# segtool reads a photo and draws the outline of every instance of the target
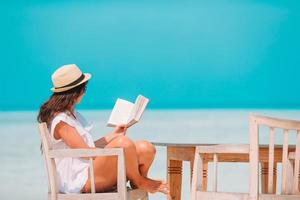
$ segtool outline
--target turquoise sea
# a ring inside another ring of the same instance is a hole
[[[300,108],[300,93],[295,92],[292,96],[291,91],[299,91],[300,35],[299,16],[300,2],[296,0],[208,0],[154,0],[150,1],[132,0],[98,0],[78,1],[62,0],[56,1],[52,0],[34,1],[12,0],[8,1],[0,1],[0,42],[1,70],[2,76],[0,82],[5,87],[1,87],[0,110],[37,110],[50,94],[51,82],[51,75],[60,65],[76,63],[83,72],[88,72],[93,75],[88,87],[87,95],[81,106],[85,109],[110,109],[117,97],[132,100],[140,93],[151,99],[150,109],[237,108]],[[23,96],[29,98],[18,98]]]
[[[248,143],[248,113],[255,113],[300,120],[300,110],[256,110],[204,109],[202,110],[147,110],[144,115],[141,121],[128,130],[128,136],[135,140],[143,139],[155,142],[196,143]],[[47,191],[47,178],[44,163],[39,148],[40,143],[37,128],[37,124],[35,120],[36,112],[0,112],[0,134],[2,143],[0,149],[0,199],[22,200],[37,200],[46,199]],[[221,164],[219,174],[219,190],[224,191],[247,191],[248,183],[248,168],[246,164],[241,164],[234,168],[229,164]],[[100,137],[111,130],[105,126],[110,112],[109,110],[104,110],[90,111],[84,110],[80,112],[90,121],[94,124],[92,134],[95,139]],[[166,175],[166,149],[158,146],[156,158],[150,171],[149,176],[153,178],[165,179]],[[183,200],[189,199],[189,166],[185,162],[183,168],[183,185],[182,194]],[[150,195],[150,199],[156,200],[165,199],[163,195],[159,194]],[[267,134],[260,139],[264,142],[267,141]],[[281,141],[281,137],[276,137],[276,143]],[[280,175],[280,166],[277,171]]]

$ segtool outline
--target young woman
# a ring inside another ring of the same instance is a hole
[[[40,108],[38,119],[39,122],[46,122],[50,133],[53,146],[54,149],[83,148],[93,149],[96,148],[113,148],[120,147],[124,149],[126,172],[127,179],[130,180],[132,187],[140,188],[152,193],[157,192],[168,193],[169,189],[166,183],[158,180],[153,180],[147,177],[148,171],[154,158],[156,150],[152,144],[146,141],[140,141],[134,142],[126,136],[126,127],[122,125],[115,128],[112,132],[97,140],[93,141],[91,134],[89,132],[91,128],[82,115],[75,111],[75,105],[80,103],[85,93],[88,81],[92,76],[87,73],[83,73],[75,64],[62,66],[52,74],[53,89],[52,87],[53,95]],[[60,191],[64,193],[71,193],[90,192],[91,189],[89,171],[89,163],[87,159],[79,158],[64,158],[55,160],[56,164],[59,186]],[[116,186],[117,180],[117,158],[113,156],[108,157],[96,157],[94,161],[95,181],[96,189],[98,192],[110,190]]]

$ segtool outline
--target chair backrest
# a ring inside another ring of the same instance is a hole
[[[298,192],[299,172],[300,143],[300,121],[281,119],[263,116],[250,115],[249,120],[250,136],[250,164],[252,173],[250,174],[255,174],[254,172],[258,172],[259,167],[259,143],[260,145],[259,136],[262,131],[260,127],[266,127],[269,129],[268,160],[268,180],[267,189],[268,193],[274,193],[273,189],[274,179],[273,181],[274,167],[274,158],[275,136],[275,129],[280,129],[283,135],[282,158],[282,165],[281,188],[281,194],[295,194]],[[291,130],[296,131],[296,138],[297,136],[296,145],[294,172],[294,175],[291,175],[291,164],[288,157],[289,149],[289,135],[293,133]],[[250,194],[254,194],[253,199],[257,199],[258,195],[259,179],[258,173],[257,174],[250,177]],[[293,176],[292,180],[289,179]]]
[[[42,145],[42,150],[46,165],[48,180],[48,192],[52,194],[56,194],[58,192],[58,188],[56,180],[56,169],[55,160],[50,158],[49,155],[50,150],[52,150],[52,147],[50,138],[50,134],[47,127],[46,123],[39,123],[38,128],[39,126],[39,131],[41,139]]]

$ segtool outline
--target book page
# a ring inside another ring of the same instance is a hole
[[[118,98],[115,104],[108,121],[107,125],[110,126],[115,126],[123,124],[127,124],[133,108],[134,106],[134,104],[128,101],[121,99]]]
[[[150,100],[145,97],[141,95],[139,95],[136,101],[136,107],[134,119],[135,121],[139,121],[149,101]]]
[[[127,127],[129,127],[136,123],[140,120],[141,116],[144,111],[146,107],[149,101],[150,100],[141,95],[139,95],[136,99],[134,106],[130,115],[130,118],[128,120]]]
[[[149,101],[150,100],[141,95],[139,95],[136,99],[134,106],[130,115],[130,118],[128,120],[127,127],[129,127],[138,122],[140,119]]]
[[[138,106],[139,96],[138,96],[135,101],[135,103],[133,107],[129,118],[128,119],[128,124],[131,124],[132,126],[132,121],[134,121],[132,120],[137,121],[133,119],[136,119],[135,118],[137,110],[138,110]]]
[[[128,128],[132,126],[134,124],[138,122],[134,119],[132,119],[132,120],[128,122],[127,127]]]

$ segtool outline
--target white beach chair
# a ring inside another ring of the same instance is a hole
[[[49,132],[47,128],[46,123],[39,123],[39,130],[41,138],[44,156],[47,170],[48,180],[48,199],[51,200],[100,200],[148,200],[148,193],[142,190],[138,189],[133,189],[127,190],[126,185],[126,179],[124,157],[123,148],[99,149],[74,149],[52,150],[50,141],[50,137]],[[65,194],[59,193],[56,182],[56,168],[54,158],[61,158],[63,157],[89,157],[90,161],[91,189],[91,193],[73,194]],[[94,176],[93,161],[92,157],[96,156],[118,156],[118,163],[117,170],[118,168],[117,190],[116,192],[96,193],[95,190]]]
[[[200,200],[204,199],[219,200],[256,200],[260,199],[267,200],[275,200],[279,199],[290,200],[299,200],[300,198],[298,186],[299,178],[299,168],[300,146],[300,121],[277,119],[268,117],[251,115],[249,118],[250,132],[249,130],[250,141],[250,145],[223,145],[199,146],[196,148],[194,165],[194,172],[192,180],[192,200]],[[249,183],[249,193],[239,193],[217,192],[217,174],[218,154],[223,153],[236,153],[240,154],[249,153],[249,166],[250,170]],[[260,126],[268,127],[270,131],[269,136],[269,150],[268,175],[267,194],[259,194],[259,142]],[[282,129],[284,134],[282,156],[282,165],[281,188],[280,194],[275,194],[273,183],[274,165],[274,139],[275,129]],[[213,184],[213,191],[209,192],[203,190],[202,180],[203,178],[203,154],[213,154],[214,161]],[[292,172],[292,166],[288,156],[289,149],[288,136],[291,132],[289,130],[297,130],[297,135],[296,154],[290,154],[291,159],[295,159],[294,175]]]
[[[259,145],[259,135],[263,133],[261,133],[261,127],[267,127],[269,131],[269,151],[268,174],[267,195],[259,195],[264,197],[264,199],[300,199],[298,184],[299,186],[299,169],[300,147],[300,121],[293,120],[281,119],[271,117],[251,115],[249,119],[250,123],[250,146],[252,150],[250,153],[250,157],[251,169],[254,174],[254,171],[258,171],[258,163],[259,155],[257,146]],[[282,160],[281,191],[279,191],[279,194],[275,194],[274,187],[274,182],[273,177],[275,164],[274,159],[275,133],[276,129],[281,131],[277,132],[283,134],[282,151]],[[259,184],[258,179],[258,175],[251,177],[250,182],[250,190],[256,191],[255,193],[255,197],[258,197],[258,190],[256,190]],[[296,146],[292,147],[291,142],[289,142],[289,136],[295,132],[296,134]],[[293,171],[293,161],[289,159],[289,152],[291,151],[291,147],[296,150],[294,156],[290,155],[295,162],[294,169],[294,174]]]

